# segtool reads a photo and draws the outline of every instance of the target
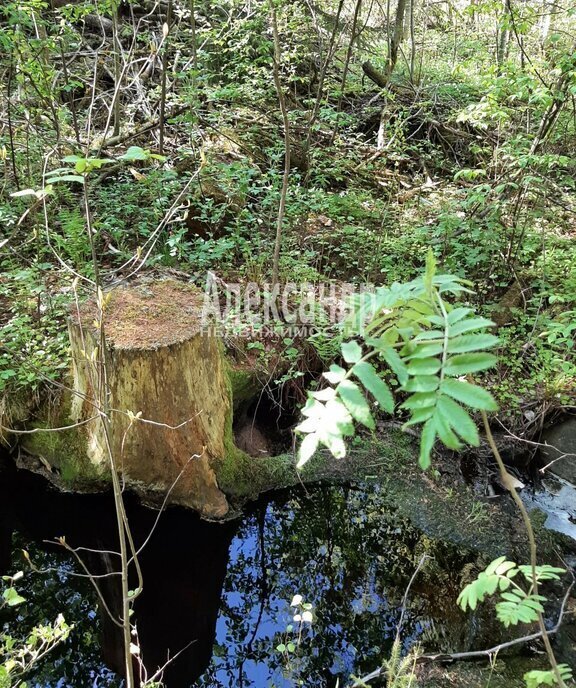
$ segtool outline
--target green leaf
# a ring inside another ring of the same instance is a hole
[[[429,419],[434,415],[435,407],[425,407],[427,408],[416,409],[412,411],[411,417],[408,421],[403,424],[403,428],[423,423]]]
[[[524,674],[524,679],[526,682],[526,688],[537,688],[542,685],[553,686],[556,684],[556,678],[554,672],[550,670],[543,671],[539,670],[532,670]]]
[[[457,336],[472,331],[488,327],[493,327],[495,323],[485,318],[479,317],[475,318],[470,318],[461,321],[451,326],[449,331],[451,337]]]
[[[326,403],[323,421],[330,427],[334,424],[338,430],[342,435],[350,435],[354,434],[354,428],[351,416],[342,402],[337,398]]]
[[[282,643],[278,645],[277,644],[276,649],[277,651],[283,653],[286,651],[286,645]]]
[[[325,410],[325,406],[321,402],[316,400],[309,394],[307,401],[301,412],[305,416],[311,418],[320,418],[324,414]]]
[[[533,597],[527,597],[523,602],[524,605],[531,608],[538,612],[544,613],[544,608],[541,602]]]
[[[419,392],[411,395],[399,408],[414,409],[420,409],[435,406],[437,397],[436,393],[432,392]]]
[[[477,334],[475,335],[465,335],[451,339],[449,341],[447,349],[449,353],[462,353],[490,348],[491,348],[497,345],[499,341],[498,337],[490,334]]]
[[[488,569],[479,574],[476,580],[466,585],[459,595],[457,602],[464,612],[468,606],[473,610],[476,608],[478,602],[483,602],[487,595],[492,595],[495,591],[499,580],[497,575],[491,574],[487,574]]]
[[[556,677],[552,670],[541,671],[539,670],[532,670],[524,674],[524,679],[526,682],[526,688],[537,688],[542,685],[552,686],[557,685]],[[565,663],[556,665],[563,680],[566,682],[570,681],[572,677],[572,669]]]
[[[332,387],[327,387],[317,391],[309,392],[310,395],[315,399],[319,401],[326,402],[336,397],[336,390]]]
[[[495,571],[496,575],[505,575],[510,578],[517,574],[517,567],[515,563],[511,561],[505,560],[496,566]]]
[[[506,601],[496,604],[497,618],[507,627],[510,625],[515,625],[519,622],[530,623],[538,619],[538,613],[530,607],[523,604],[523,602]]]
[[[489,411],[496,411],[498,407],[495,401],[490,393],[482,388],[464,381],[450,379],[446,379],[441,383],[440,390],[441,392],[472,408]]]
[[[353,418],[370,429],[375,429],[375,424],[371,414],[370,409],[362,392],[358,385],[350,380],[344,380],[337,386],[337,392]]]
[[[491,367],[497,363],[497,357],[492,354],[486,353],[467,353],[449,357],[444,368],[444,373],[447,375],[456,376],[465,375],[480,371]]]
[[[341,348],[342,353],[344,360],[348,363],[356,363],[360,361],[362,357],[362,350],[360,346],[356,341],[353,340],[348,342],[342,343]]]
[[[54,184],[60,182],[66,181],[77,182],[83,184],[85,183],[85,179],[83,176],[70,174],[62,175],[55,177],[50,177],[46,179],[46,184]]]
[[[327,447],[335,458],[343,458],[346,454],[346,447],[343,436],[353,434],[354,428],[351,416],[346,408],[340,399],[333,399],[324,404],[319,404],[321,408],[320,414],[317,418],[317,425],[316,432],[320,443]]]
[[[429,331],[422,332],[415,337],[414,336],[414,341],[416,342],[428,340],[444,340],[444,332],[440,330],[427,330]]]
[[[504,562],[506,561],[506,556],[501,556],[491,562],[485,570],[487,575],[491,575],[495,573],[497,568]],[[512,565],[515,565],[512,561]]]
[[[538,581],[547,580],[558,580],[560,576],[558,575],[565,573],[565,569],[544,564],[536,567],[536,577]],[[532,582],[532,567],[529,565],[523,565],[518,567],[522,573],[529,582]]]
[[[346,375],[345,369],[337,365],[331,365],[329,371],[323,374],[325,378],[329,380],[330,383],[335,385],[339,383],[343,380]]]
[[[344,458],[346,455],[346,446],[342,436],[340,433],[336,433],[330,432],[326,429],[322,429],[319,433],[319,438],[322,444],[324,444],[335,458],[340,459]]]
[[[23,597],[19,595],[16,589],[12,587],[5,589],[2,596],[6,604],[11,607],[19,605],[27,601]]]
[[[449,312],[447,320],[449,325],[453,325],[464,318],[468,315],[474,313],[473,309],[465,307],[458,307]]]
[[[428,358],[424,359],[418,359],[411,361],[407,367],[409,374],[414,376],[419,375],[433,375],[438,372],[441,366],[440,360],[436,358]]]
[[[442,414],[454,430],[464,441],[473,446],[478,446],[480,443],[479,433],[476,425],[468,413],[459,405],[447,396],[441,395],[437,402],[438,413]]]
[[[459,450],[462,445],[450,427],[447,418],[444,417],[437,407],[433,419],[439,439],[441,440],[444,445],[450,449]]]
[[[431,392],[436,390],[440,384],[440,380],[437,376],[425,375],[420,376],[409,379],[407,383],[401,387],[405,392]]]
[[[388,387],[380,377],[372,365],[366,361],[362,361],[353,365],[352,372],[361,382],[364,386],[374,397],[382,409],[392,414],[394,410],[394,399]]]
[[[443,342],[437,342],[439,343],[418,344],[411,354],[405,357],[406,360],[421,359],[425,359],[435,355],[441,353],[443,349]]]
[[[430,456],[433,448],[436,436],[436,427],[431,419],[424,424],[421,437],[419,460],[419,465],[423,470],[427,470],[431,464],[431,460]]]
[[[504,592],[501,594],[501,598],[507,601],[510,601],[515,603],[516,604],[523,602],[524,598],[520,596],[518,592]]]
[[[493,575],[494,576],[486,576],[485,586],[484,588],[487,595],[493,595],[498,587],[499,580],[497,576]]]
[[[384,359],[398,379],[399,382],[402,386],[408,380],[409,374],[405,364],[400,357],[396,350],[390,347],[385,347],[380,352]]]
[[[298,461],[296,466],[298,469],[304,466],[314,454],[316,452],[319,442],[319,437],[314,431],[304,438],[300,446],[298,454]]]
[[[150,156],[150,152],[145,150],[140,147],[136,146],[131,146],[123,155],[118,157],[118,160],[129,161],[139,161],[147,160]]]
[[[312,433],[316,432],[319,426],[320,419],[316,417],[309,417],[304,420],[297,425],[295,429],[297,432],[306,433]]]

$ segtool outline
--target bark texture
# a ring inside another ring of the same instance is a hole
[[[228,503],[216,480],[214,464],[225,459],[228,450],[226,438],[231,438],[232,405],[225,361],[219,338],[202,333],[199,322],[203,295],[194,288],[172,280],[122,287],[110,292],[103,319],[107,345],[108,406],[111,423],[110,445],[117,468],[128,485],[143,492],[165,493],[171,489],[170,502],[192,507],[208,518],[222,518],[228,512]],[[86,304],[72,320],[69,327],[73,361],[74,391],[70,414],[72,421],[81,423],[95,414],[91,403],[97,378],[90,363],[91,353],[98,344],[98,334],[91,325],[95,316],[95,304]],[[103,423],[98,418],[80,426],[86,441],[86,453],[92,467],[103,475],[110,470],[110,459]]]

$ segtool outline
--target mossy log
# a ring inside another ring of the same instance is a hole
[[[70,407],[70,419],[76,423],[83,423],[78,429],[85,436],[85,450],[91,466],[103,476],[111,470],[111,457],[127,485],[142,492],[170,494],[170,502],[192,507],[208,518],[223,518],[229,509],[225,495],[218,487],[213,464],[223,461],[232,449],[232,406],[230,388],[222,346],[218,338],[201,331],[200,322],[203,294],[193,287],[170,279],[115,288],[107,294],[103,317],[103,328],[106,338],[107,407],[109,443],[106,434],[106,425],[100,417],[89,421],[94,415],[95,382],[98,374],[91,360],[101,334],[93,325],[97,310],[94,303],[85,303],[70,321],[69,328],[73,364],[74,393]]]

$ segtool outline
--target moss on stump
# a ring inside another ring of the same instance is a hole
[[[69,325],[72,359],[73,394],[69,414],[70,421],[82,424],[73,432],[82,439],[88,464],[76,477],[78,481],[109,475],[111,454],[118,470],[128,486],[148,497],[170,494],[169,501],[191,507],[207,518],[224,518],[230,509],[226,497],[218,485],[214,468],[229,453],[239,455],[232,442],[232,403],[228,367],[219,339],[202,331],[200,319],[204,294],[194,287],[172,280],[131,284],[114,289],[106,295],[103,323],[106,340],[109,436],[101,419],[95,417],[93,401],[99,381],[98,372],[92,363],[100,334],[93,324],[98,315],[94,302],[86,302],[71,319]],[[51,460],[56,460],[55,452],[50,451]]]

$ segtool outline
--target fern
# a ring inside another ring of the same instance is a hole
[[[389,659],[383,662],[383,667],[387,681],[386,685],[390,688],[410,688],[413,684],[415,677],[414,672],[418,650],[417,646],[407,655],[402,657],[401,650],[401,643],[397,637],[393,644]]]

